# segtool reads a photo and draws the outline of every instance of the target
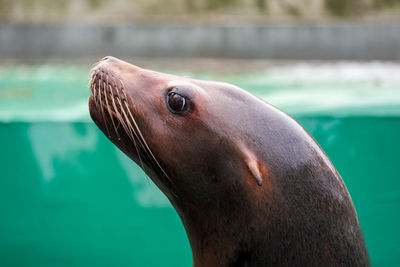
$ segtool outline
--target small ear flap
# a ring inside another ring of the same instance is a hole
[[[243,152],[244,159],[249,171],[256,181],[259,186],[262,186],[262,182],[263,182],[262,178],[262,174],[261,167],[255,155],[244,146],[242,144],[241,148],[242,154]]]
[[[262,186],[262,178],[261,174],[257,161],[254,159],[248,159],[246,160],[247,166],[248,168],[255,179],[258,185],[261,186]]]

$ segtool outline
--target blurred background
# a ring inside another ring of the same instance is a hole
[[[120,0],[0,0],[0,266],[190,266],[192,262],[189,243],[178,216],[167,200],[138,167],[105,138],[90,119],[87,106],[89,94],[89,71],[96,61],[107,55],[118,57],[140,66],[164,72],[233,83],[255,94],[293,116],[314,136],[337,168],[350,192],[360,218],[373,266],[400,266],[400,260],[400,85],[400,0]]]

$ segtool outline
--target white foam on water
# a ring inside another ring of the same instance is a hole
[[[245,85],[247,80],[261,89],[256,93],[268,102],[293,115],[307,113],[330,112],[335,116],[340,109],[351,109],[353,114],[357,114],[357,108],[364,108],[363,114],[375,115],[379,113],[400,116],[400,63],[390,62],[327,62],[323,63],[307,62],[297,62],[290,64],[271,67],[254,74],[244,73],[237,78],[242,80]],[[91,121],[88,110],[88,103],[87,94],[89,85],[87,85],[88,69],[71,66],[58,66],[46,65],[29,67],[23,65],[7,69],[8,68],[0,67],[0,93],[3,89],[3,99],[0,94],[0,122],[18,121],[79,121],[86,122]],[[48,89],[37,87],[32,93],[32,101],[27,97],[21,100],[14,98],[10,103],[7,94],[17,93],[20,89],[28,92],[30,87],[23,87],[37,82],[46,85]],[[52,88],[54,81],[58,81],[62,77],[63,81],[71,82],[71,95],[76,95],[75,99],[64,100],[60,90],[66,90],[66,88]],[[37,94],[49,97],[50,101],[38,101]],[[272,87],[276,86],[277,90],[267,90]],[[73,88],[79,83],[82,88]],[[264,84],[266,91],[262,91]]]
[[[84,99],[76,102],[65,106],[51,108],[35,109],[13,110],[0,110],[0,121],[5,122],[21,121],[38,122],[44,121],[53,122],[61,121],[66,122],[90,122],[91,120],[89,114],[88,104],[88,100]]]
[[[302,62],[284,66],[272,67],[265,71],[267,75],[286,80],[307,81],[324,81],[361,82],[400,83],[400,63],[388,62],[380,62],[377,61],[373,62],[343,62],[321,63],[312,63]]]
[[[292,65],[273,67],[264,72],[264,82],[267,80],[276,84],[286,85],[284,89],[280,90],[273,90],[259,95],[266,101],[292,114],[317,113],[327,113],[329,110],[332,116],[337,116],[339,111],[344,115],[357,114],[357,110],[363,109],[362,114],[369,115],[400,115],[400,63],[376,62],[368,62],[364,63],[352,62],[337,62],[335,63],[297,63]]]

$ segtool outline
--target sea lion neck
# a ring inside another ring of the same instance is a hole
[[[185,207],[182,211],[181,217],[188,236],[192,251],[194,266],[241,266],[245,263],[250,264],[256,262],[259,253],[265,253],[264,235],[266,232],[265,226],[269,225],[256,216],[262,208],[256,206],[257,201],[251,202],[246,201],[247,196],[239,192],[235,194],[237,198],[233,201],[228,201],[232,197],[227,193],[221,193],[221,197],[227,201],[210,201],[208,204],[201,207]]]

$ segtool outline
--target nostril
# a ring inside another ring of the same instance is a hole
[[[105,61],[111,59],[113,57],[107,56],[103,58],[102,61]]]

